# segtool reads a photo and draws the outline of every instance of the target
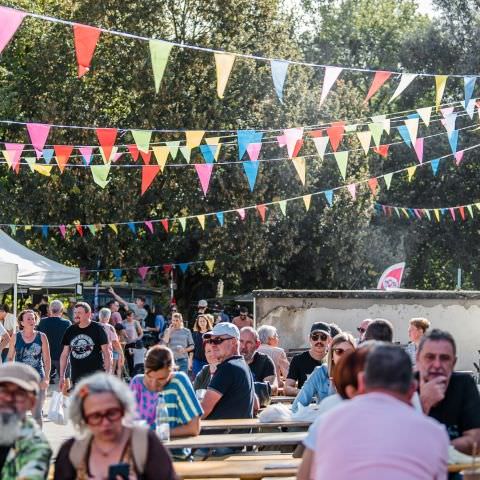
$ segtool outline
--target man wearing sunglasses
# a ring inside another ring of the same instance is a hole
[[[215,325],[212,331],[203,335],[204,341],[212,346],[212,350],[219,362],[216,371],[213,376],[201,405],[204,412],[203,418],[214,419],[241,418],[252,418],[255,398],[253,380],[252,375],[248,366],[239,351],[240,339],[240,333],[237,327],[231,323],[222,322]]]
[[[290,396],[296,396],[309,376],[317,366],[321,366],[324,362],[331,339],[330,328],[328,324],[323,322],[316,322],[311,326],[309,339],[310,345],[310,350],[294,356],[292,359],[286,381],[284,387],[284,394]]]
[[[372,322],[372,319],[367,318],[367,319],[362,320],[360,324],[357,328],[357,331],[359,335],[357,339],[357,345],[361,343],[364,339],[365,333],[369,324]]]

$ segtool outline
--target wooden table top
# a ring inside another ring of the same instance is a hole
[[[294,396],[289,396],[280,395],[276,396],[272,396],[271,398],[271,402],[272,404],[279,403],[293,403],[296,397]]]
[[[279,422],[261,422],[259,418],[253,418],[249,419],[230,419],[208,420],[201,420],[201,426],[202,430],[217,429],[228,429],[257,428],[274,428],[281,427],[304,428],[308,428],[312,422],[308,421],[298,421],[294,420]]]

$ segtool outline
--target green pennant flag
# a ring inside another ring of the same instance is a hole
[[[100,186],[101,188],[105,188],[109,182],[107,178],[109,174],[111,163],[108,163],[104,165],[94,165],[90,166],[91,172],[93,176],[94,182]]]
[[[377,147],[380,145],[381,138],[383,131],[383,123],[370,123],[368,126],[372,134],[372,137],[374,142]]]
[[[343,151],[339,152],[335,152],[334,156],[335,156],[336,161],[341,174],[344,180],[346,179],[346,174],[348,159],[349,152],[347,151]]]
[[[96,233],[96,230],[95,225],[91,224],[87,225],[87,226],[92,234],[93,235],[97,234]]]
[[[473,218],[474,216],[472,205],[467,205],[467,208],[469,212],[471,217]]]
[[[391,180],[392,180],[393,173],[386,173],[388,174],[384,174],[384,177],[383,175],[386,184],[387,190],[390,189]]]
[[[186,228],[186,219],[185,217],[181,217],[179,218],[178,219],[178,220],[182,228],[183,232],[185,232]]]
[[[160,86],[164,73],[173,44],[164,41],[152,39],[149,42],[152,65],[154,77],[155,87],[156,92],[158,93]]]
[[[215,264],[215,260],[207,260],[204,262],[210,274],[211,273],[212,273],[214,269]]]
[[[176,156],[177,156],[180,144],[180,141],[169,141],[164,143],[166,144],[166,145],[169,149],[170,154],[172,158],[172,160],[175,160]]]
[[[34,157],[25,157],[25,159],[31,171],[34,172],[35,170],[36,158]]]
[[[9,225],[9,226],[11,230],[12,235],[16,235],[17,227],[16,225],[12,224]]]
[[[132,135],[139,151],[144,153],[148,153],[152,134],[152,131],[148,130],[131,130]]]
[[[286,216],[286,208],[287,202],[286,200],[282,200],[278,202],[280,209],[283,215]]]
[[[424,209],[423,211],[428,218],[430,220],[431,220],[431,216],[430,211],[429,209]]]

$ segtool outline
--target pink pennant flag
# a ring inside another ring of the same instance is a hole
[[[5,143],[5,149],[14,153],[11,166],[14,171],[18,174],[19,172],[21,155],[25,146],[25,144],[12,143]]]
[[[143,281],[144,281],[147,274],[149,270],[149,267],[147,266],[143,266],[138,268],[138,272],[142,280]]]
[[[50,125],[46,124],[31,123],[27,123],[27,130],[31,139],[31,143],[36,151],[36,156],[38,160],[42,155],[43,149],[45,145],[50,129]]]
[[[443,117],[445,118],[452,114],[454,110],[454,107],[444,107],[446,108],[441,108],[440,111]]]
[[[303,135],[303,126],[298,128],[293,128],[284,130],[284,137],[287,148],[289,159],[293,158],[293,156],[297,142],[302,139]]]
[[[87,166],[90,165],[93,149],[92,147],[86,146],[82,146],[84,147],[79,147],[79,150]]]
[[[209,185],[214,164],[205,163],[207,164],[195,164],[195,168],[199,178],[204,195],[206,197],[209,187]]]
[[[154,233],[154,229],[153,225],[151,221],[146,221],[144,222],[145,224],[152,234]]]
[[[369,100],[379,89],[390,77],[393,73],[386,71],[376,71],[375,76],[373,80],[367,95],[363,103],[367,103]]]
[[[113,154],[112,158],[112,162],[114,163],[118,161],[120,159],[124,152],[117,152]]]
[[[450,213],[454,221],[455,219],[456,221],[455,209],[453,208],[449,208]]]
[[[459,165],[463,159],[464,154],[464,150],[459,150],[461,151],[456,152],[454,156],[455,158],[456,165],[459,166]]]
[[[0,22],[1,26],[0,31],[0,53],[1,53],[13,36],[20,25],[26,13],[13,9],[1,6],[0,9]]]
[[[356,184],[350,184],[346,186],[354,201],[356,198]]]
[[[237,212],[241,219],[242,220],[246,219],[245,218],[246,213],[244,208],[240,208],[235,210],[237,211]]]
[[[59,229],[63,238],[65,238],[66,232],[66,226],[62,224],[63,225],[59,225]]]
[[[414,212],[418,219],[422,219],[421,209],[414,209]]]
[[[421,137],[416,139],[414,147],[419,163],[422,164],[423,160],[424,140],[425,139]]]
[[[262,146],[262,143],[249,143],[247,147],[247,153],[251,161],[257,161],[259,156],[260,151]]]
[[[277,136],[277,141],[279,145],[279,147],[283,147],[286,146],[286,140],[285,135],[280,135],[282,136]]]

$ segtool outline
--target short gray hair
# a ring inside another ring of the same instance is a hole
[[[52,313],[56,313],[61,314],[63,311],[63,307],[64,309],[63,303],[59,300],[54,300],[50,303],[49,308],[51,312]]]
[[[85,378],[78,383],[75,388],[71,397],[68,412],[68,416],[76,428],[82,433],[89,428],[85,421],[83,411],[83,403],[86,396],[103,393],[110,393],[115,396],[121,405],[125,413],[125,417],[133,418],[135,411],[135,402],[133,393],[125,383],[115,376],[107,374],[103,372],[99,372]]]
[[[242,331],[251,333],[254,337],[257,342],[259,340],[259,336],[258,332],[252,327],[246,326],[242,328],[241,327],[240,334]]]
[[[108,308],[101,308],[99,312],[99,320],[107,320],[107,322],[110,318],[112,313],[110,309]]]
[[[269,339],[273,338],[277,335],[277,331],[276,327],[269,325],[262,325],[258,330],[258,335],[259,339],[262,344],[267,344],[269,340]]]

